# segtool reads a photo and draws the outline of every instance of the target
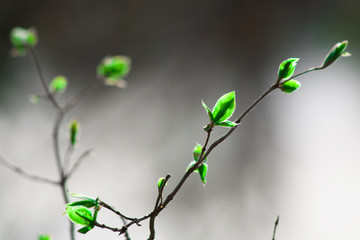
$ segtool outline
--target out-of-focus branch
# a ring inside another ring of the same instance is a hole
[[[32,174],[31,174],[27,172],[21,168],[15,165],[1,156],[0,157],[0,164],[1,164],[11,170],[23,177],[27,178],[31,180],[40,181],[46,183],[55,185],[59,185],[59,182],[54,180]]]

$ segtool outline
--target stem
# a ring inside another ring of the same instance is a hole
[[[77,104],[80,98],[84,97],[87,94],[92,90],[97,87],[101,84],[103,83],[103,79],[97,78],[96,78],[93,80],[76,94],[69,98],[66,104],[63,108],[64,111],[68,111],[69,110]]]
[[[279,215],[278,215],[274,225],[273,235],[272,240],[275,240],[275,236],[277,228],[279,221]]]
[[[38,74],[41,83],[45,91],[47,96],[50,100],[57,111],[57,117],[56,117],[53,129],[53,145],[55,156],[56,165],[58,170],[60,179],[59,184],[61,188],[62,193],[65,204],[69,202],[67,191],[67,178],[64,171],[62,164],[60,152],[59,137],[59,129],[62,121],[66,112],[57,102],[54,97],[49,90],[42,71],[37,55],[35,51],[32,47],[28,47],[29,52],[32,59],[35,65],[35,68]],[[75,240],[74,225],[71,221],[69,221],[70,225],[70,232],[71,240]]]
[[[56,109],[61,112],[62,110],[60,106],[54,98],[54,97],[50,92],[48,88],[48,85],[45,80],[40,64],[39,60],[35,51],[34,48],[30,47],[27,47],[27,48],[34,63],[36,71],[38,74],[40,80],[45,91],[47,96],[50,100]]]

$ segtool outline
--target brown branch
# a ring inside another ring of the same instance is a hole
[[[68,111],[72,108],[78,103],[79,99],[83,98],[86,95],[101,84],[103,83],[103,80],[98,78],[96,78],[93,80],[76,94],[69,98],[67,102],[63,108],[64,111]]]
[[[15,165],[9,161],[0,156],[0,164],[1,164],[11,170],[23,177],[27,178],[31,180],[40,181],[46,183],[55,185],[59,185],[60,184],[59,182],[54,180],[48,179],[47,178],[31,174],[27,172],[21,168]]]
[[[66,175],[66,177],[67,179],[71,177],[72,175],[80,165],[83,160],[93,152],[93,149],[89,149],[87,150],[80,155],[73,166]]]
[[[148,239],[149,240],[153,240],[155,237],[155,219],[157,215],[161,212],[156,209],[163,209],[162,198],[162,194],[166,184],[167,184],[167,182],[171,176],[169,175],[168,174],[165,178],[164,182],[160,189],[158,191],[158,195],[157,199],[155,203],[154,209],[151,215],[149,223],[150,235]]]
[[[55,99],[53,95],[49,90],[48,85],[45,80],[40,64],[40,62],[35,51],[33,47],[27,47],[30,53],[30,55],[33,61],[40,80],[43,87],[45,91],[47,96],[54,106],[58,111],[62,112],[62,109]]]
[[[115,209],[106,203],[100,200],[99,201],[99,205],[113,212],[117,215],[127,220],[133,221],[137,222],[138,221],[137,218],[134,218],[128,217]]]

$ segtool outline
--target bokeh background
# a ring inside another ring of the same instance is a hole
[[[277,239],[360,239],[360,129],[359,50],[360,0],[308,1],[172,0],[147,1],[143,0],[95,1],[75,0],[49,1],[1,0],[0,25],[0,155],[32,173],[56,179],[57,175],[52,149],[51,134],[55,113],[49,102],[29,103],[29,95],[43,92],[29,57],[11,59],[8,34],[13,26],[36,27],[40,40],[36,48],[47,80],[59,74],[66,75],[71,83],[65,97],[75,93],[95,77],[97,65],[104,56],[119,54],[131,56],[133,68],[127,79],[129,88],[123,90],[111,87],[101,87],[84,99],[67,116],[61,128],[61,144],[64,153],[68,142],[67,124],[74,116],[81,122],[81,140],[74,157],[93,147],[97,153],[88,159],[69,182],[70,191],[101,198],[127,215],[140,217],[151,211],[157,194],[156,179],[167,174],[172,174],[166,193],[179,181],[192,157],[192,150],[196,142],[203,143],[205,134],[202,128],[207,122],[207,116],[201,105],[202,99],[211,107],[223,93],[235,90],[237,95],[237,116],[275,80],[279,63],[289,57],[299,57],[298,72],[321,64],[329,49],[337,42],[347,39],[352,57],[341,59],[328,69],[301,77],[302,88],[291,95],[275,91],[250,114],[232,136],[213,152],[209,158],[208,182],[205,189],[197,175],[191,176],[174,200],[156,220],[157,239],[175,240],[186,239],[271,239],[275,218],[280,215]],[[39,233],[50,233],[55,240],[68,239],[68,225],[60,190],[49,185],[24,179],[6,168],[0,166],[0,239],[15,240],[36,239]],[[85,235],[78,235],[77,240],[119,239],[117,234],[96,228]],[[146,239],[148,235],[147,221],[140,227],[133,226],[130,231],[131,239]],[[100,220],[110,225],[120,226],[120,220],[104,211],[100,215]],[[223,134],[226,129],[216,129],[213,139]]]

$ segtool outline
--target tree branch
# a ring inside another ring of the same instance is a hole
[[[8,161],[1,156],[0,157],[0,164],[1,164],[11,170],[23,177],[27,178],[31,180],[40,181],[46,183],[55,185],[59,185],[60,183],[57,181],[49,179],[39,176],[31,174],[27,172],[21,168],[13,164],[9,161]]]

